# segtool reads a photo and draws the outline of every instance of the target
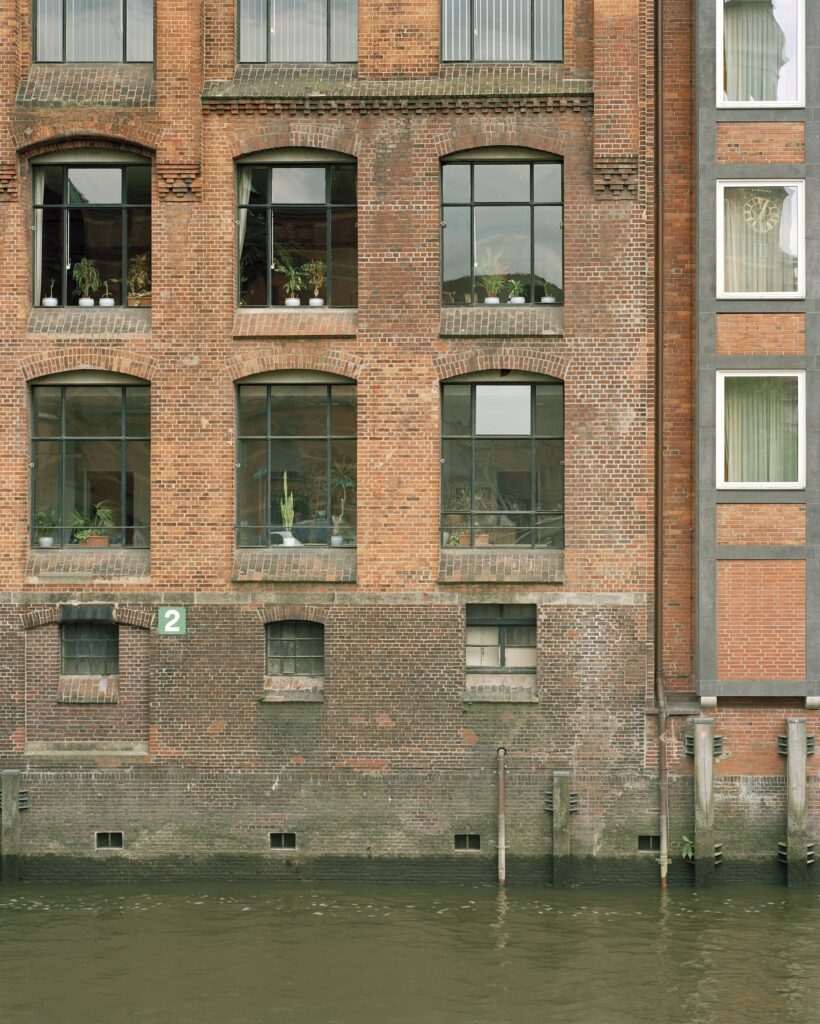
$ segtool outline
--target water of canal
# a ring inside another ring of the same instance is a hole
[[[653,890],[550,890],[346,885],[177,883],[151,887],[21,887],[0,890],[0,1021],[4,1024],[278,1024],[636,1024],[814,1024],[820,1015],[819,896],[817,892],[755,887],[703,891],[673,890],[665,897]]]

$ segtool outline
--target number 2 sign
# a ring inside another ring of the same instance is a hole
[[[186,608],[183,606],[160,606],[158,610],[158,623],[157,630],[159,636],[185,636],[187,624],[186,617]]]

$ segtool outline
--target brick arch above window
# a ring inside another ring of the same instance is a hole
[[[544,375],[564,381],[568,375],[570,366],[569,362],[561,353],[545,352],[540,348],[526,349],[517,346],[513,348],[500,348],[490,352],[478,349],[456,352],[434,358],[434,367],[440,381],[465,374],[491,370],[513,370]]]
[[[33,382],[38,378],[55,374],[87,371],[91,373],[101,371],[121,374],[140,379],[146,383],[151,383],[157,372],[157,365],[155,360],[130,355],[119,350],[105,351],[98,346],[90,344],[86,347],[78,346],[70,351],[33,356],[19,363],[21,375],[27,383]]]
[[[477,151],[472,154],[473,158],[481,158],[481,150],[504,148],[518,150],[527,149],[532,151],[531,158],[563,158],[570,147],[579,143],[577,134],[553,128],[547,128],[546,119],[539,119],[535,124],[530,120],[481,118],[477,117],[446,132],[438,133],[433,143],[438,158],[444,159],[469,151]]]
[[[341,125],[318,125],[314,124],[292,124],[259,127],[253,130],[242,129],[228,139],[231,156],[236,160],[260,152],[274,150],[302,149],[328,151],[346,155],[352,157],[358,157],[362,145],[360,134],[352,132],[348,127]]]
[[[59,122],[50,121],[29,125],[12,132],[13,142],[19,154],[28,159],[35,159],[55,153],[64,153],[69,157],[72,151],[94,149],[109,152],[123,152],[133,154],[149,160],[153,158],[161,142],[162,132],[159,127],[149,124],[130,124],[125,131],[120,121],[98,121],[96,126],[90,128],[87,119],[60,118]]]
[[[325,355],[317,355],[307,352],[287,351],[276,353],[262,351],[257,353],[244,354],[228,360],[227,369],[233,381],[239,381],[247,377],[262,373],[272,373],[285,370],[299,370],[325,372],[347,378],[352,382],[358,381],[364,366],[359,362],[355,362],[340,353],[331,352]]]
[[[264,626],[269,623],[292,620],[299,621],[308,621],[326,624],[330,617],[331,609],[325,606],[317,605],[312,606],[296,605],[265,605],[257,611],[260,621]]]

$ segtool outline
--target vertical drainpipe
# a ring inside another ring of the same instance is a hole
[[[506,810],[505,761],[506,749],[502,746],[497,749],[497,783],[498,805],[497,843],[498,861],[498,884],[503,887],[506,882]]]
[[[19,805],[21,774],[19,770],[2,770],[0,774],[0,794],[2,794],[2,818],[0,824],[0,872],[2,883],[11,884],[19,881],[19,868],[21,837],[21,827]]]

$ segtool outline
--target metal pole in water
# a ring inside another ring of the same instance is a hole
[[[504,886],[506,881],[506,821],[505,760],[506,750],[503,746],[497,749],[497,760],[498,823],[497,836],[498,864],[498,886]]]

